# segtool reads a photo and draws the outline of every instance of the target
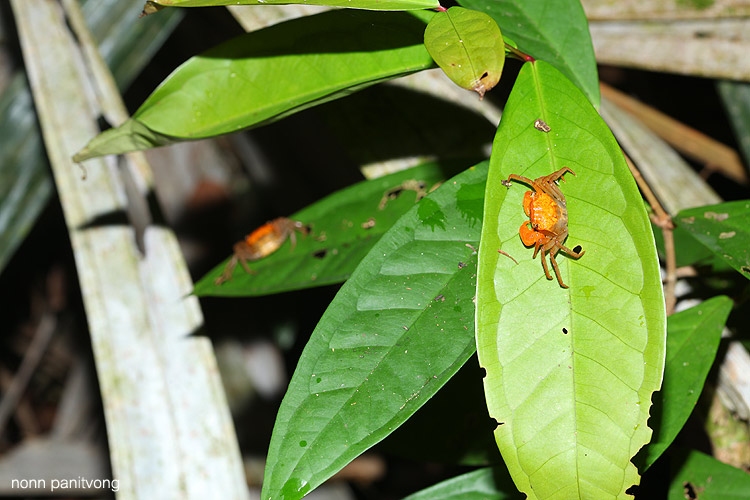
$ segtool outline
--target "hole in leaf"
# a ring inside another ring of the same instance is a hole
[[[481,373],[481,377],[484,378],[487,376],[487,373],[485,368],[484,367],[480,367]]]
[[[689,500],[693,500],[698,498],[696,493],[695,488],[690,482],[683,482],[684,497]]]
[[[322,259],[323,258],[327,255],[328,251],[327,249],[323,249],[315,251],[313,254],[312,254],[314,258]]]
[[[582,249],[581,245],[576,245],[578,246],[574,247],[573,252],[578,253],[580,253]]]
[[[568,329],[564,327],[563,326],[562,331],[564,334],[568,334]]]

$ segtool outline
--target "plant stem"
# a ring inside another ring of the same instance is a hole
[[[505,42],[505,47],[508,52],[519,59],[526,62],[534,62],[535,58],[530,55],[523,52]]]
[[[674,226],[670,217],[666,212],[641,174],[628,155],[623,152],[627,163],[637,183],[650,205],[653,211],[651,219],[662,231],[664,240],[665,252],[665,259],[666,275],[664,283],[664,291],[667,315],[671,315],[674,311],[676,303],[675,288],[677,278],[676,267],[676,257],[674,243],[673,232]]]

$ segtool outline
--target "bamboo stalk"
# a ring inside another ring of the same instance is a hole
[[[203,319],[196,298],[188,295],[192,286],[172,231],[152,226],[145,227],[143,256],[136,246],[134,229],[129,225],[97,226],[96,221],[104,215],[126,210],[125,189],[114,158],[97,159],[87,164],[85,180],[70,157],[98,132],[95,119],[101,111],[93,95],[91,74],[67,26],[60,4],[44,0],[11,0],[42,131],[72,243],[102,392],[114,479],[119,480],[119,498],[248,498],[238,447],[210,343],[206,338],[189,336],[201,327]]]

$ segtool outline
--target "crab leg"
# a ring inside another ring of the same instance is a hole
[[[559,248],[559,249],[571,257],[576,258],[576,259],[581,257],[585,252],[585,249],[580,252],[575,252],[567,247],[561,244],[560,243]]]
[[[508,178],[504,183],[509,187],[511,181],[516,181],[533,187],[535,183],[534,181],[526,177],[515,174],[510,174]]]
[[[541,179],[536,180],[535,183],[540,187],[534,186],[534,187],[538,192],[540,190],[565,204],[564,196],[555,181],[564,180],[563,175],[568,172],[574,175],[576,174],[568,167],[564,167],[552,174]]]
[[[563,281],[561,277],[559,268],[553,253],[550,253],[549,256],[554,269],[557,280],[559,284],[562,288],[570,288]],[[547,277],[548,279],[552,279],[551,278],[548,274]],[[545,266],[545,270],[546,272],[546,268]]]
[[[542,247],[542,246],[538,241],[535,243],[535,247],[532,259],[536,258],[540,248],[542,248],[542,255],[544,255],[544,251],[545,251]]]
[[[235,254],[229,261],[220,277],[215,280],[215,284],[218,285],[227,281],[231,278],[234,269],[236,265],[238,260]]]
[[[562,179],[564,174],[567,173],[575,174],[573,170],[566,166],[551,174],[535,180],[530,179],[526,177],[515,174],[510,174],[508,179],[504,182],[508,187],[511,181],[515,181],[523,183],[531,187],[537,192],[542,192],[551,196],[556,199],[563,200],[564,204],[564,196],[556,183],[557,180]]]
[[[548,267],[546,263],[546,256],[544,251],[542,251],[542,255],[541,259],[546,278],[549,280],[553,279],[552,278],[549,272]],[[554,265],[556,271],[557,269],[556,264],[555,266]],[[554,258],[550,259],[554,262]]]
[[[246,258],[238,257],[239,261],[242,266],[247,273],[252,275],[257,273],[248,267],[248,262]]]
[[[539,179],[539,181],[550,182],[550,183],[556,181],[561,178],[562,178],[565,173],[570,173],[573,175],[575,175],[574,171],[568,167],[565,166],[560,169],[552,174],[546,176],[542,179]]]

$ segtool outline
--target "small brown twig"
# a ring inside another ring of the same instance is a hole
[[[507,257],[513,261],[516,265],[518,265],[518,261],[509,254],[506,252],[500,249],[498,249],[498,253],[499,253]]]
[[[664,290],[666,309],[667,315],[671,315],[674,311],[676,303],[675,288],[677,278],[676,267],[676,258],[673,233],[674,227],[671,218],[664,209],[637,168],[627,154],[624,154],[627,163],[630,170],[638,185],[652,209],[651,219],[654,224],[661,228],[664,240],[666,276],[664,283]]]
[[[676,275],[677,279],[684,278],[694,277],[698,276],[696,268],[692,266],[685,266],[676,268]]]
[[[0,432],[4,432],[5,427],[21,399],[49,344],[56,330],[57,321],[54,315],[49,312],[45,312],[38,323],[34,336],[25,354],[22,362],[17,372],[9,384],[0,402]]]
[[[673,118],[601,82],[600,87],[602,96],[606,98],[628,113],[634,116],[656,134],[686,156],[703,164],[704,168],[700,175],[704,178],[714,172],[719,172],[738,183],[745,185],[749,182],[747,172],[737,151],[701,132],[680,122]]]

